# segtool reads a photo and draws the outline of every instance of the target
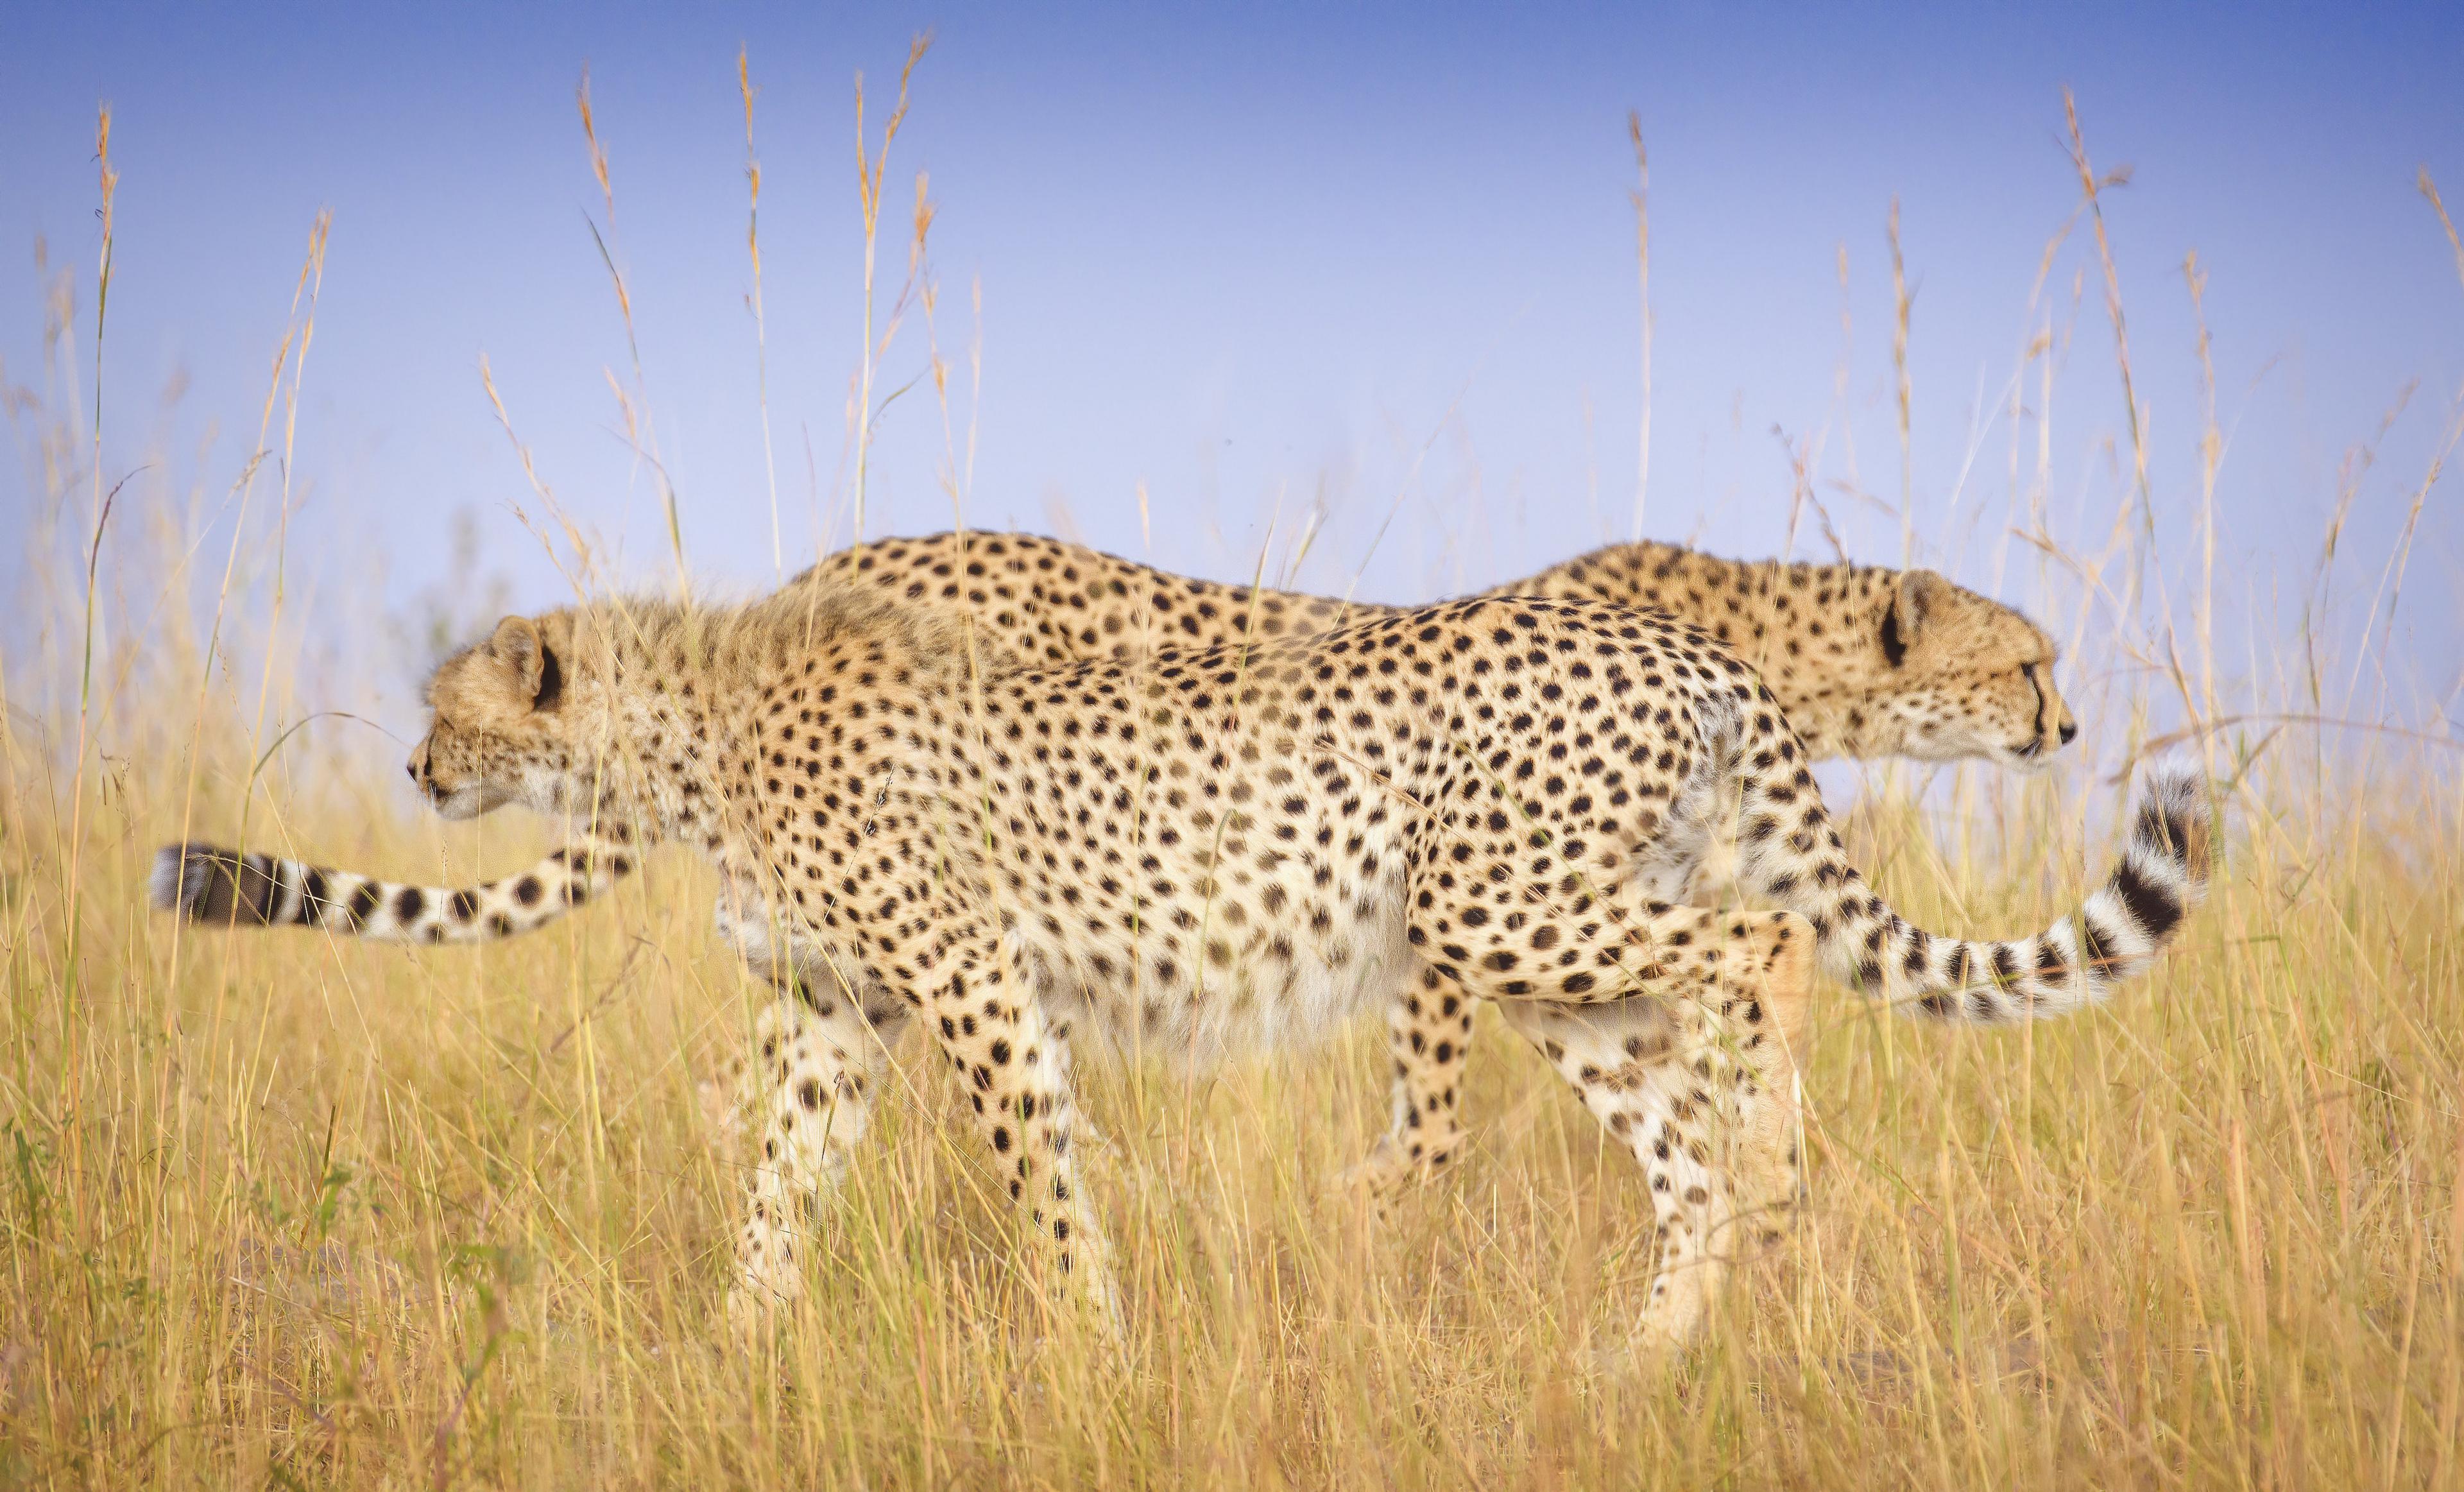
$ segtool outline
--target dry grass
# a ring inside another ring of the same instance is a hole
[[[1113,1142],[1095,1177],[1119,1240],[1134,1341],[1122,1355],[1046,1313],[1012,1271],[1012,1233],[936,1068],[911,1044],[880,1130],[829,1219],[807,1306],[758,1342],[732,1334],[718,1312],[739,1201],[735,1164],[701,1133],[693,1086],[746,1030],[753,992],[707,929],[707,879],[676,860],[543,935],[481,952],[401,951],[302,935],[203,935],[142,910],[151,848],[194,829],[367,868],[495,870],[543,847],[522,822],[449,828],[396,816],[390,764],[273,726],[334,705],[267,577],[238,566],[216,594],[210,641],[186,630],[182,578],[130,584],[82,672],[97,591],[33,598],[53,625],[0,669],[0,1483],[72,1486],[1202,1485],[2456,1486],[2464,1398],[2464,807],[2444,745],[2384,735],[2342,755],[2298,725],[2235,779],[2231,860],[2181,949],[2105,1013],[2017,1032],[1948,1032],[1831,1002],[1809,1075],[1814,1203],[1808,1227],[1732,1296],[1710,1346],[1677,1365],[1636,1364],[1613,1351],[1644,1289],[1650,1212],[1637,1171],[1512,1035],[1487,1020],[1467,1098],[1478,1138],[1457,1173],[1381,1222],[1334,1179],[1384,1124],[1383,1060],[1373,1031],[1312,1062],[1249,1064],[1195,1087],[1098,1064],[1089,1108]],[[1923,798],[1886,777],[1855,820],[1859,854],[1901,905],[1931,925],[1997,932],[2042,926],[2104,860],[2079,827],[2079,782],[1978,778]],[[247,621],[263,679],[214,671]],[[183,556],[190,536],[169,520],[128,552]],[[2115,695],[2086,705],[2119,726],[2143,703]],[[81,493],[70,438],[55,493]]]
[[[1473,1072],[1479,1140],[1458,1174],[1381,1226],[1334,1179],[1383,1124],[1382,1060],[1366,1035],[1316,1064],[1240,1068],[1199,1088],[1104,1069],[1089,1103],[1116,1146],[1100,1182],[1124,1247],[1137,1343],[1122,1361],[1045,1317],[1011,1276],[1010,1233],[935,1064],[902,1053],[907,1082],[829,1226],[811,1306],[772,1341],[739,1343],[717,1314],[737,1203],[732,1165],[698,1130],[692,1084],[744,1029],[749,993],[703,922],[709,886],[681,862],[545,935],[482,953],[392,951],[303,935],[200,935],[141,911],[149,848],[179,834],[187,787],[174,725],[108,757],[73,889],[55,755],[20,732],[5,763],[0,928],[9,1014],[0,1246],[0,1472],[11,1483],[603,1486],[647,1484],[2449,1484],[2464,1378],[2457,1244],[2463,826],[2343,795],[2325,812],[2284,780],[2243,797],[2255,826],[2183,950],[2106,1014],[2015,1033],[1947,1033],[1834,1004],[1815,1048],[1813,1225],[1752,1277],[1707,1351],[1664,1374],[1608,1352],[1643,1290],[1650,1211],[1637,1174],[1531,1053],[1492,1022]],[[1942,854],[1906,810],[1864,814],[1860,848],[1897,897],[1942,925],[2036,926],[2085,865],[2055,794],[2041,786],[1983,799]],[[382,867],[517,865],[537,846],[519,823],[452,831],[397,821],[356,769],[307,764],[247,815],[261,840]],[[199,759],[197,823],[236,825],[251,759],[234,735]]]

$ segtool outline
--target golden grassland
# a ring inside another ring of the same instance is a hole
[[[1047,1307],[1020,1270],[1007,1208],[913,1032],[876,1132],[820,1227],[807,1302],[749,1337],[723,1317],[744,1158],[707,1133],[694,1086],[745,1041],[758,995],[709,930],[707,877],[676,857],[540,935],[485,950],[413,950],[184,928],[143,906],[154,847],[191,835],[424,878],[496,875],[545,848],[541,826],[511,816],[452,828],[408,816],[390,765],[299,727],[341,699],[264,572],[207,555],[165,506],[154,587],[92,563],[38,599],[35,643],[0,660],[0,1485],[334,1487],[1025,1486],[2455,1487],[2464,1477],[2464,810],[2449,741],[2289,727],[2203,735],[2228,817],[2227,859],[2178,949],[2102,1011],[2019,1030],[1941,1029],[1825,995],[1805,1079],[1811,1200],[1804,1227],[1745,1273],[1703,1348],[1676,1362],[1638,1361],[1623,1345],[1648,1280],[1651,1214],[1639,1173],[1523,1043],[1485,1015],[1465,1102],[1477,1137],[1456,1171],[1382,1217],[1341,1177],[1385,1125],[1383,1035],[1360,1030],[1313,1061],[1254,1059],[1195,1083],[1092,1060],[1087,1108],[1110,1138],[1093,1172],[1120,1257],[1131,1341],[1118,1349]],[[2043,779],[1871,772],[1849,825],[1853,849],[1897,904],[1930,927],[1979,933],[2039,929],[2102,871],[2117,788],[2071,768]],[[2064,665],[2091,730],[2139,731],[2156,679],[2196,721],[2218,719],[2211,605],[2200,602],[2189,644]],[[111,502],[68,424],[39,441],[55,513],[99,537]],[[269,391],[261,454],[287,441],[297,363]],[[203,590],[215,629],[190,632],[186,600]],[[878,215],[881,166],[867,161],[866,227]],[[2082,700],[2080,674],[2131,682]]]
[[[0,1156],[0,1481],[39,1485],[511,1486],[751,1485],[2454,1485],[2463,1404],[2464,801],[2438,770],[2343,775],[2274,751],[2230,781],[2231,856],[2179,950],[2102,1012],[2018,1030],[1943,1030],[1826,997],[1807,1075],[1812,1208],[1799,1236],[1748,1272],[1705,1349],[1673,1366],[1636,1361],[1622,1347],[1649,1275],[1650,1210],[1639,1172],[1513,1034],[1487,1020],[1467,1098],[1478,1138],[1459,1169],[1383,1218],[1339,1177],[1384,1124],[1382,1037],[1363,1030],[1317,1061],[1253,1061],[1196,1083],[1093,1061],[1089,1108],[1111,1142],[1094,1178],[1119,1240],[1133,1341],[1120,1352],[1045,1308],[1018,1271],[1006,1206],[913,1032],[879,1131],[824,1222],[810,1302],[752,1339],[721,1315],[743,1159],[707,1134],[693,1086],[746,1035],[756,995],[706,925],[710,885],[681,858],[539,936],[486,950],[401,950],[300,933],[216,934],[144,911],[150,851],[189,827],[348,865],[494,873],[543,848],[539,826],[511,818],[451,828],[400,817],[381,768],[292,746],[267,768],[213,704],[102,718],[87,780],[71,781],[67,741],[18,709],[0,775],[0,971],[8,1009]],[[1886,773],[1853,820],[1856,850],[1899,903],[1932,926],[2019,931],[2055,916],[2104,861],[2062,779],[1962,780],[1927,813]],[[129,673],[154,697],[209,698],[175,647]]]

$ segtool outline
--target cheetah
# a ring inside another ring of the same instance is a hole
[[[1672,544],[1616,543],[1485,593],[1589,599],[1666,611],[1732,648],[1762,676],[1812,758],[1903,757],[1937,761],[1980,758],[2023,772],[2043,771],[2079,730],[2053,680],[2053,641],[2027,617],[1926,570],[1716,558]],[[949,533],[921,538],[890,538],[834,553],[789,582],[858,581],[910,604],[954,606],[1021,656],[1053,665],[1315,633],[1397,608],[1184,578],[1073,543],[1023,535]],[[1459,1099],[1474,1042],[1468,1012],[1440,1018],[1427,1003],[1398,1000],[1388,1027],[1394,1059],[1407,1073],[1395,1084],[1394,1125],[1352,1174],[1383,1206],[1405,1187],[1439,1174],[1466,1143]],[[706,1088],[706,1104],[721,1130],[737,1128],[754,1089],[740,1068],[726,1069]],[[1713,906],[1734,883],[1734,845],[1715,843],[1683,900]]]
[[[737,607],[647,602],[513,618],[437,670],[409,772],[442,815],[464,819],[517,802],[576,825],[559,873],[446,894],[198,845],[165,849],[153,879],[156,903],[196,919],[439,940],[502,935],[555,903],[591,896],[613,858],[663,841],[699,848],[721,875],[720,928],[782,996],[763,1076],[771,1081],[731,1305],[750,1313],[801,1293],[800,1223],[860,1142],[898,1022],[921,1020],[953,1067],[1049,1280],[1110,1324],[1119,1321],[1103,1231],[1082,1185],[1069,1065],[1078,1028],[1199,1064],[1240,1047],[1298,1042],[1392,1001],[1451,1017],[1489,999],[1642,1165],[1655,1210],[1656,1269],[1636,1330],[1653,1345],[1695,1338],[1732,1260],[1777,1238],[1798,1193],[1796,1064],[1815,971],[1931,1016],[1994,1021],[2074,1010],[2151,963],[2206,887],[2211,834],[2200,779],[2176,769],[2152,774],[2117,867],[2078,911],[2033,938],[1973,943],[1914,928],[1875,893],[1843,852],[1791,722],[1737,653],[1668,615],[1581,600],[1476,599],[1384,614],[1317,633],[1133,658],[1020,668],[957,612],[898,603],[863,585],[809,583]],[[1675,905],[1724,801],[1736,804],[1747,881],[1782,910],[1744,914]],[[1433,1118],[1407,1088],[1407,1130]]]
[[[1809,757],[1903,756],[1940,760],[1977,757],[2024,771],[2042,769],[2078,730],[2052,680],[2053,643],[2024,616],[1925,570],[1714,559],[1674,546],[1643,542],[1609,546],[1488,594],[1533,593],[1652,607],[1692,623],[1761,672]],[[1398,608],[1187,579],[1062,540],[1012,534],[947,534],[922,538],[891,538],[840,552],[789,581],[787,588],[858,586],[903,603],[965,613],[982,643],[1045,666],[1312,635]],[[1404,1188],[1441,1174],[1467,1142],[1460,1098],[1473,1045],[1472,1008],[1400,990],[1386,1023],[1397,1075],[1390,1129],[1351,1174],[1383,1205]],[[469,939],[529,930],[605,891],[639,861],[634,845],[621,842],[574,844],[491,889],[400,889],[362,911],[363,935]],[[735,1059],[702,1086],[709,1118],[723,1136],[746,1128],[761,1091],[746,1058]],[[1710,887],[1734,882],[1734,845],[1714,840],[1692,888],[1663,888],[1664,899],[1705,904],[1727,900]],[[268,887],[244,875],[231,883],[239,921]],[[746,1051],[777,1044],[778,1011],[765,1008]],[[460,897],[473,909],[471,916],[425,916]],[[1722,803],[1713,821],[1733,826],[1736,805]]]
[[[2079,730],[2052,677],[2057,649],[2045,632],[2021,614],[1927,570],[1717,558],[1661,542],[1615,544],[1480,594],[1592,600],[1664,611],[1730,647],[1762,676],[1813,758],[1902,757],[1935,761],[1980,758],[2021,771],[2041,771]],[[831,555],[789,582],[855,579],[910,603],[964,608],[982,631],[1027,659],[1052,664],[1313,633],[1399,608],[1186,578],[1066,541],[1015,534],[951,533],[865,543]]]

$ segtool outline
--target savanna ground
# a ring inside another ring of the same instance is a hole
[[[299,725],[338,697],[340,647],[284,621],[271,561],[223,564],[174,504],[123,516],[129,581],[68,576],[0,672],[0,1483],[88,1487],[1167,1486],[2455,1486],[2464,1480],[2464,811],[2449,740],[2321,728],[2323,700],[2308,654],[2216,661],[2199,625],[2069,659],[2063,679],[2093,730],[2144,740],[2158,714],[2215,718],[2212,663],[2264,722],[2200,735],[2229,815],[2228,859],[2177,951],[2103,1011],[2021,1030],[1940,1030],[1826,996],[1806,1080],[1812,1199],[1806,1226],[1730,1295],[1706,1347],[1672,1366],[1637,1363],[1621,1348],[1649,1275],[1650,1210],[1639,1172],[1521,1042],[1485,1016],[1466,1100],[1477,1138],[1456,1172],[1383,1219],[1338,1179],[1385,1123],[1382,1035],[1364,1029],[1314,1062],[1248,1062],[1194,1086],[1093,1061],[1087,1105],[1112,1143],[1094,1176],[1119,1245],[1133,1341],[1119,1351],[1046,1310],[1013,1267],[1012,1227],[941,1072],[912,1033],[876,1133],[825,1222],[807,1304],[753,1339],[723,1320],[741,1158],[705,1134],[694,1086],[746,1033],[757,995],[709,932],[707,878],[679,857],[539,936],[477,952],[366,947],[316,935],[207,933],[144,911],[152,849],[191,834],[401,874],[495,875],[547,847],[540,826],[511,817],[451,828],[410,815],[392,762]],[[2075,767],[2040,779],[1872,770],[1851,823],[1857,853],[1899,905],[1931,927],[1991,932],[2038,929],[2102,870],[2118,788]],[[61,522],[91,529],[104,505],[73,429],[39,439]]]

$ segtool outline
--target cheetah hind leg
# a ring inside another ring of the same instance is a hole
[[[727,1145],[748,1140],[759,1121],[759,1108],[769,1086],[762,1076],[765,1062],[773,1056],[791,1019],[784,1008],[790,996],[765,1002],[757,1013],[748,1043],[728,1052],[714,1072],[696,1083],[696,1095],[707,1130],[713,1138]]]
[[[1393,1075],[1390,1126],[1366,1158],[1344,1172],[1337,1182],[1343,1189],[1366,1191],[1376,1217],[1387,1218],[1407,1189],[1432,1179],[1462,1152],[1467,1137],[1460,1104],[1474,1033],[1475,998],[1456,977],[1424,961],[1413,971],[1388,1007],[1386,1020]],[[1682,854],[1638,863],[1639,877],[1625,888],[1626,899],[1688,903],[1693,910],[1733,902],[1733,889],[1700,882],[1697,856]],[[1680,922],[1696,922],[1713,913],[1673,908]],[[1711,896],[1688,895],[1689,884]]]
[[[1453,979],[1425,962],[1414,970],[1388,1007],[1386,1023],[1393,1072],[1391,1123],[1367,1158],[1345,1171],[1337,1183],[1344,1189],[1365,1191],[1377,1217],[1386,1217],[1407,1188],[1430,1178],[1456,1157],[1465,1141],[1458,1106],[1473,1033],[1473,998]]]
[[[1452,976],[1423,962],[1404,983],[1387,1009],[1392,1097],[1390,1126],[1365,1159],[1347,1169],[1337,1180],[1342,1189],[1366,1191],[1375,1215],[1385,1218],[1407,1190],[1442,1173],[1466,1145],[1466,1131],[1460,1105],[1474,1032],[1474,997]],[[1732,843],[1724,866],[1714,873],[1699,863],[1700,854],[1666,856],[1637,866],[1642,873],[1628,889],[1633,898],[1727,909],[1736,899]]]
[[[1792,914],[1763,913],[1733,920],[1720,976],[1709,982],[1672,981],[1676,987],[1593,1005],[1502,999],[1504,1019],[1537,1046],[1591,1111],[1643,1167],[1655,1216],[1657,1267],[1637,1327],[1635,1346],[1649,1357],[1683,1348],[1702,1335],[1731,1268],[1783,1240],[1800,1196],[1798,1063],[1814,975],[1814,940],[1809,927]]]
[[[728,1302],[729,1314],[740,1321],[756,1320],[770,1306],[792,1302],[804,1290],[801,1260],[813,1205],[843,1179],[852,1151],[869,1130],[871,1109],[886,1079],[890,1049],[904,1020],[885,1022],[844,996],[799,986],[766,1006],[757,1020],[752,1049],[704,1086],[703,1099],[720,1131],[758,1141],[760,1155],[748,1174],[749,1213],[737,1243],[738,1282]]]
[[[999,1174],[1033,1241],[1030,1249],[1044,1281],[1064,1301],[1086,1311],[1099,1331],[1118,1343],[1126,1337],[1107,1238],[1084,1187],[1071,1071],[1070,1023],[1048,1008],[1017,937],[990,931],[961,910],[926,920],[934,941],[920,952],[891,942],[882,949],[887,963],[932,971],[898,992],[913,997],[957,1076]]]

